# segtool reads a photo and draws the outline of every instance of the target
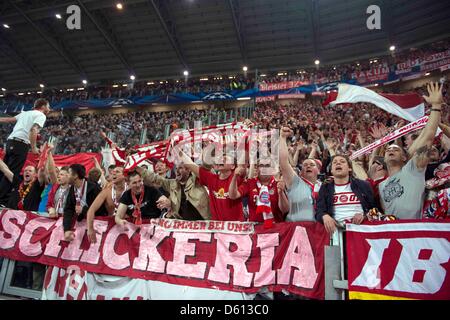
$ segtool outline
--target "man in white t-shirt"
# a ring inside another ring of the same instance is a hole
[[[15,123],[12,133],[8,136],[5,151],[5,155],[3,160],[14,175],[19,175],[22,168],[26,161],[27,155],[30,150],[35,154],[39,153],[36,143],[37,137],[40,130],[44,126],[46,119],[46,115],[51,111],[49,103],[46,99],[37,99],[34,104],[33,110],[20,113],[14,117],[0,118],[0,123]],[[0,173],[0,204],[5,204],[9,195],[11,187],[9,180]]]
[[[317,221],[322,222],[328,233],[333,234],[339,223],[351,222],[355,224],[359,224],[363,222],[368,211],[374,208],[378,209],[372,189],[368,182],[354,178],[352,175],[353,170],[351,161],[346,155],[336,155],[331,160],[331,173],[334,178],[333,182],[325,183],[320,188],[317,205],[316,216]]]

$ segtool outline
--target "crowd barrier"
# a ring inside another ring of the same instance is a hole
[[[110,218],[95,219],[95,226],[99,233],[97,244],[92,245],[87,241],[85,221],[77,224],[75,240],[70,243],[63,241],[62,219],[56,220],[23,211],[5,209],[0,214],[0,256],[17,262],[8,261],[7,271],[2,265],[3,282],[0,276],[0,289],[11,288],[12,275],[5,281],[5,274],[11,273],[11,264],[36,263],[48,266],[41,298],[52,299],[251,299],[257,294],[283,291],[308,298],[333,300],[348,299],[450,299],[449,261],[450,255],[450,223],[443,221],[399,221],[366,223],[360,226],[348,224],[330,239],[323,226],[314,222],[277,223],[270,229],[250,223],[211,221],[188,221],[164,219],[152,219],[139,228],[133,225],[126,231]]]

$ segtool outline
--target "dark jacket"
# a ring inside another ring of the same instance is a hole
[[[64,231],[68,231],[72,229],[76,221],[81,221],[86,218],[87,212],[90,206],[101,191],[102,190],[98,185],[98,184],[86,181],[87,185],[86,194],[86,200],[87,206],[83,206],[81,214],[77,216],[75,212],[76,200],[75,194],[75,190],[74,185],[70,187],[66,202],[64,209],[63,223]],[[107,212],[105,207],[103,204],[95,214],[97,216],[107,216]]]
[[[335,185],[333,181],[329,183],[323,183],[319,191],[317,206],[315,217],[317,221],[323,223],[322,217],[326,214],[328,214],[334,218],[333,202],[333,198],[335,193]],[[365,181],[359,179],[351,178],[350,181],[352,190],[358,198],[360,200],[364,213],[367,213],[370,209],[374,208],[378,208],[372,189],[369,183]]]

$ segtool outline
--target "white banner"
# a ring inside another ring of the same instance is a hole
[[[48,267],[43,290],[42,300],[176,300],[252,300],[256,294],[247,294],[239,292],[233,292],[225,290],[218,290],[177,285],[156,281],[104,275],[86,272],[77,268],[62,269],[57,267]]]

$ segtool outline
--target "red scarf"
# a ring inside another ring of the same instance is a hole
[[[141,191],[139,196],[139,200],[136,199],[136,195],[132,190],[131,193],[134,206],[134,211],[132,215],[135,219],[135,225],[142,225],[141,206],[144,196],[144,189],[145,188],[141,187]]]
[[[315,184],[313,184],[305,178],[301,177],[302,180],[311,188],[313,203],[314,203],[314,207],[316,207],[316,205],[318,197],[321,184],[318,179]]]
[[[22,181],[19,187],[19,196],[18,209],[20,210],[24,210],[24,203],[23,203],[26,196],[27,196],[30,191],[35,180],[34,178],[27,186],[25,190],[24,189],[24,181]]]

